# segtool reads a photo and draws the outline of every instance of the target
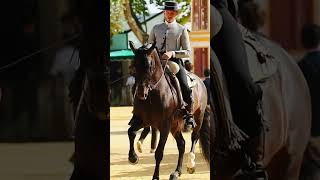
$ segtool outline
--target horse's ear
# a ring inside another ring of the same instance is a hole
[[[134,53],[135,53],[137,49],[132,41],[129,41],[129,43],[130,47],[133,52]]]

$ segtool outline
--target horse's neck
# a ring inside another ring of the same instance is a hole
[[[158,83],[159,80],[160,82],[164,77],[161,76],[164,76],[164,71],[162,67],[161,61],[160,60],[159,55],[156,55],[154,61],[155,59],[155,71],[152,76],[152,78],[154,81],[154,83]],[[158,87],[161,83],[159,82],[159,83]]]

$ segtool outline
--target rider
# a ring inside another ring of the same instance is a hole
[[[149,36],[148,43],[156,43],[156,46],[160,52],[161,56],[161,59],[169,60],[168,63],[171,71],[175,74],[179,81],[180,82],[172,82],[176,84],[180,83],[181,91],[180,93],[180,88],[176,88],[180,97],[178,94],[179,99],[181,99],[181,94],[182,94],[184,101],[188,104],[184,107],[183,101],[181,100],[180,101],[184,115],[184,119],[186,124],[186,128],[189,129],[194,128],[196,125],[194,118],[192,116],[192,108],[193,104],[192,95],[192,91],[187,82],[187,77],[185,68],[183,67],[181,58],[190,57],[191,50],[187,28],[183,26],[176,22],[176,18],[179,10],[177,2],[171,1],[165,1],[164,12],[165,22],[154,26]]]
[[[267,179],[266,171],[263,168],[262,159],[263,161],[263,153],[261,150],[261,144],[263,140],[262,119],[261,115],[257,109],[259,102],[262,98],[262,91],[259,85],[255,84],[249,72],[247,61],[247,56],[243,39],[236,20],[238,9],[236,0],[214,0],[210,3],[217,8],[221,15],[223,20],[223,24],[218,34],[211,39],[211,46],[219,59],[226,76],[227,82],[231,92],[230,95],[231,103],[237,103],[236,107],[233,106],[232,110],[238,113],[237,115],[242,123],[251,125],[255,122],[256,128],[252,128],[247,132],[251,139],[254,140],[254,150],[247,148],[241,153],[246,165],[242,166],[242,170],[250,175],[255,177],[255,179]],[[244,111],[240,113],[239,108]],[[249,122],[250,118],[254,120]],[[239,102],[241,103],[241,107],[239,106]]]

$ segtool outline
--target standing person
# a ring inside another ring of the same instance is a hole
[[[130,75],[127,79],[126,84],[126,94],[127,94],[130,105],[133,105],[133,98],[132,89],[135,83],[135,80],[133,67],[131,64],[129,68],[130,70]]]
[[[186,58],[190,57],[191,53],[191,49],[190,44],[187,28],[177,23],[176,18],[179,14],[179,10],[178,3],[173,1],[166,1],[165,4],[163,14],[164,12],[165,22],[158,24],[153,27],[149,36],[148,43],[156,43],[156,47],[159,49],[162,59],[169,60],[168,63],[171,71],[175,74],[179,81],[179,82],[173,82],[176,87],[178,83],[180,83],[181,90],[178,88],[176,88],[178,92],[178,94],[182,93],[183,100],[188,104],[184,107],[183,102],[181,109],[183,110],[186,129],[190,129],[195,128],[196,124],[192,114],[193,99],[192,98],[192,89],[188,86],[186,72],[185,68],[183,67],[181,58]]]
[[[239,19],[241,24],[248,29],[255,32],[260,32],[260,31],[263,26],[265,22],[265,12],[260,10],[258,5],[256,1],[254,0],[240,0],[238,1],[239,9]]]
[[[301,34],[301,38],[303,46],[306,51],[306,53],[302,59],[298,64],[303,73],[308,84],[311,96],[312,110],[312,116],[311,137],[309,143],[305,152],[305,156],[304,161],[302,165],[300,179],[320,179],[319,163],[320,164],[320,110],[320,94],[319,96],[320,88],[320,32],[320,26],[315,24],[308,24],[303,27]]]
[[[314,24],[310,24],[304,26],[302,30],[301,37],[303,45],[306,51],[306,53],[302,59],[298,64],[304,75],[309,87],[311,95],[312,101],[312,125],[311,136],[320,136],[320,94],[319,96],[320,88],[320,82],[319,84],[320,78],[320,26]]]
[[[248,59],[242,35],[238,26],[237,18],[238,16],[238,8],[236,0],[215,0],[210,2],[218,11],[222,17],[223,23],[220,30],[211,40],[211,46],[221,63],[222,68],[225,73],[228,87],[230,95],[233,117],[236,117],[238,122],[245,124],[250,124],[250,128],[246,132],[250,137],[250,141],[254,143],[252,148],[245,148],[241,152],[241,157],[245,165],[242,168],[243,172],[259,179],[267,179],[267,175],[263,163],[263,151],[264,133],[263,120],[260,112],[259,111],[259,105],[262,98],[262,91],[259,85],[255,84],[250,74],[247,59]]]
[[[193,71],[193,67],[192,63],[188,60],[187,59],[184,63],[185,65],[185,69],[190,72],[192,72]]]
[[[64,123],[64,127],[58,127],[60,132],[60,128],[63,129],[64,136],[68,138],[72,138],[73,132],[74,122],[70,121],[70,120],[74,119],[73,113],[75,110],[72,106],[70,102],[69,95],[69,86],[76,72],[80,65],[79,50],[79,46],[78,37],[67,42],[60,48],[56,52],[53,62],[53,64],[50,70],[49,74],[53,77],[53,81],[56,88],[54,92],[54,97],[58,96],[62,96],[64,98],[54,98],[53,103],[54,101],[58,112],[63,114]],[[76,16],[67,13],[61,17],[62,29],[62,37],[64,40],[70,38],[76,34],[80,31],[77,23]]]
[[[210,71],[209,69],[205,69],[204,73],[205,79],[203,81],[206,87],[208,96],[208,100],[207,104],[211,103],[210,102],[211,96],[210,79]]]

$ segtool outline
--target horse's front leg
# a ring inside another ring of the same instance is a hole
[[[163,128],[164,129],[160,130],[160,138],[158,146],[156,150],[155,155],[156,165],[153,177],[153,180],[159,180],[159,173],[160,163],[163,158],[163,153],[166,142],[169,134],[170,130],[169,126],[163,126]]]
[[[150,153],[154,153],[156,148],[157,138],[157,129],[156,128],[152,128],[152,132],[151,130],[152,134],[151,139],[151,148]]]
[[[175,172],[173,172],[170,176],[170,180],[176,180],[181,174],[182,165],[183,161],[183,157],[185,152],[185,141],[183,137],[181,132],[179,132],[175,134],[175,139],[177,143],[177,145],[179,152],[179,157],[177,166]]]
[[[128,129],[128,133],[130,145],[129,153],[128,158],[129,162],[133,164],[137,164],[139,160],[139,159],[136,153],[135,154],[134,146],[134,142],[136,135],[137,131],[141,128],[142,121],[137,119],[138,120],[133,121],[130,128]]]

